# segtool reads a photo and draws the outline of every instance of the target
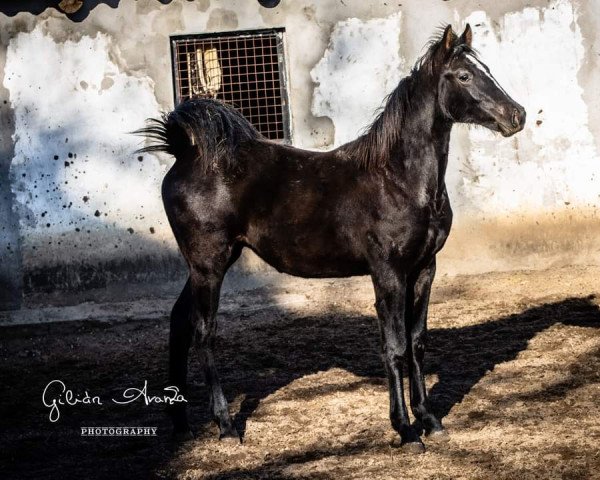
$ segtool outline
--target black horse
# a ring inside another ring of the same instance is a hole
[[[386,106],[363,136],[330,152],[306,151],[266,140],[236,109],[211,99],[195,99],[182,103],[175,110],[138,132],[158,141],[143,151],[167,151],[177,159],[163,181],[162,193],[165,209],[176,239],[189,267],[189,278],[172,311],[170,339],[170,381],[185,393],[189,347],[195,337],[201,354],[213,413],[222,437],[240,438],[232,423],[218,377],[213,356],[220,289],[225,274],[246,246],[281,272],[303,277],[343,277],[370,274],[374,285],[384,361],[389,382],[391,422],[407,449],[422,451],[425,447],[410,423],[404,398],[402,376],[405,363],[410,377],[410,402],[414,416],[421,422],[427,434],[441,434],[444,428],[428,404],[423,372],[428,301],[435,270],[435,257],[449,234],[452,217],[445,181],[451,127],[457,122],[482,125],[507,137],[523,129],[526,111],[501,88],[471,48],[472,32],[469,25],[459,38],[449,25],[387,99]],[[175,432],[185,436],[191,435],[184,406],[172,410]]]

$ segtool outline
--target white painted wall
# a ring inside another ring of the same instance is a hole
[[[567,205],[581,207],[600,206],[600,159],[588,122],[588,108],[583,98],[583,90],[578,81],[578,73],[584,60],[584,39],[578,24],[578,12],[571,2],[564,0],[552,1],[546,8],[528,8],[505,15],[495,23],[482,11],[473,12],[466,20],[474,25],[474,34],[481,57],[486,60],[499,82],[507,87],[528,111],[528,127],[519,135],[508,141],[498,141],[497,137],[482,129],[471,130],[469,134],[471,153],[469,158],[473,176],[463,176],[461,188],[465,204],[484,214],[492,214],[528,210],[532,211],[560,209]]]
[[[141,126],[145,118],[173,107],[168,35],[285,26],[294,144],[305,148],[328,149],[354,138],[370,123],[383,100],[424,51],[424,45],[441,23],[452,22],[458,31],[469,21],[474,29],[474,44],[498,80],[528,111],[528,127],[518,135],[507,140],[481,129],[454,128],[447,180],[458,222],[440,263],[441,271],[463,272],[512,268],[539,268],[558,262],[598,262],[600,230],[596,210],[600,205],[598,146],[600,142],[600,67],[599,62],[600,0],[539,0],[527,3],[511,0],[483,6],[474,1],[409,0],[376,5],[358,0],[325,0],[315,3],[284,2],[274,10],[261,9],[255,2],[235,0],[160,3],[153,0],[122,0],[117,10],[101,4],[82,23],[73,23],[52,9],[36,17],[23,13],[11,19],[0,14],[0,99],[7,99],[12,120],[11,188],[19,218],[24,274],[70,265],[96,268],[103,276],[118,278],[114,262],[125,270],[160,260],[177,258],[177,251],[165,219],[159,197],[159,184],[172,159],[145,155],[141,163],[133,153],[139,142],[126,133]],[[249,256],[244,266],[251,271],[265,267]],[[76,286],[79,280],[76,273],[64,286]]]
[[[584,40],[579,27],[577,10],[569,0],[555,0],[543,8],[528,8],[504,15],[494,21],[483,11],[477,9],[464,19],[457,15],[456,28],[461,30],[467,22],[473,26],[475,47],[498,81],[528,112],[527,128],[517,136],[507,140],[483,128],[456,128],[448,175],[454,203],[462,214],[496,215],[514,212],[551,210],[569,205],[585,207],[600,206],[600,160],[588,122],[588,111],[577,75],[584,59]],[[402,55],[400,13],[385,18],[365,20],[351,19],[336,23],[326,52],[310,73],[315,86],[312,109],[313,115],[330,117],[335,127],[334,146],[352,140],[368,126],[383,98],[395,88],[400,77],[411,72]]]
[[[336,23],[330,38],[330,42],[322,58],[310,72],[315,86],[312,105],[312,113],[318,117],[327,117],[332,120],[335,130],[333,146],[338,146],[353,140],[362,133],[374,119],[382,104],[382,99],[397,87],[398,79],[407,73],[403,66],[405,62],[400,55],[401,11],[386,18],[363,20],[353,18]]]
[[[121,254],[117,248],[127,248],[135,255],[139,251],[125,234],[127,242],[115,237],[115,230],[151,238],[150,226],[158,236],[169,236],[168,226],[164,221],[160,196],[160,183],[167,169],[153,155],[144,155],[140,162],[135,152],[141,141],[128,133],[140,127],[145,118],[157,115],[159,108],[153,89],[153,81],[147,77],[135,77],[121,71],[111,57],[118,54],[109,37],[100,33],[94,37],[84,36],[77,41],[57,42],[38,25],[32,32],[18,34],[9,44],[6,59],[4,85],[10,92],[10,100],[15,114],[14,159],[12,164],[13,188],[20,214],[26,266],[58,258],[67,259],[77,255],[74,249],[81,248],[90,261],[105,260]]]

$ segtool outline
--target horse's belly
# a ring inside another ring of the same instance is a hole
[[[345,258],[338,256],[332,257],[306,255],[300,252],[292,252],[284,250],[275,253],[270,251],[266,252],[264,250],[253,248],[254,252],[267,263],[276,269],[280,272],[296,276],[308,278],[347,277],[351,276],[364,275],[368,273],[367,265],[364,262],[354,258]]]
[[[319,239],[314,236],[306,241],[300,241],[287,238],[272,238],[248,239],[247,244],[261,259],[279,271],[291,275],[310,278],[345,277],[368,274],[367,264],[362,258],[335,242],[334,238],[326,239]]]

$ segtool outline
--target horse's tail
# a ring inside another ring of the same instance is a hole
[[[227,168],[235,162],[235,152],[239,145],[246,142],[263,138],[259,132],[233,107],[217,100],[209,99],[191,99],[180,104],[172,112],[165,114],[160,118],[148,119],[146,127],[132,133],[144,136],[154,142],[138,150],[140,153],[162,151],[171,154],[179,161],[198,161],[205,171],[219,166]]]

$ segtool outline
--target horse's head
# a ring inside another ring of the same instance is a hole
[[[486,65],[480,61],[471,47],[472,39],[472,30],[468,24],[460,38],[453,32],[451,26],[446,27],[441,40],[437,43],[434,56],[435,67],[439,74],[438,95],[440,109],[449,119],[456,122],[482,125],[507,137],[521,131],[524,127],[526,115],[525,109],[511,98],[497,82]]]

